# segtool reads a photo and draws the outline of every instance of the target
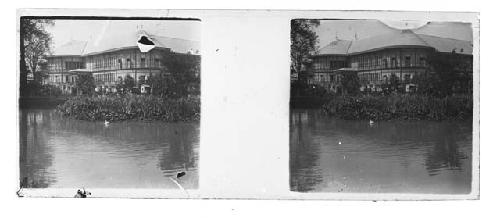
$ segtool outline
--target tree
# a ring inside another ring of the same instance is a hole
[[[319,20],[295,19],[291,21],[291,62],[290,70],[292,75],[298,75],[298,80],[303,82],[304,78],[301,72],[303,66],[310,62],[310,56],[317,52],[317,45],[318,36],[314,30],[315,27],[319,26]]]
[[[342,90],[342,94],[347,94],[354,95],[358,93],[359,91],[360,85],[359,78],[356,72],[347,72],[342,74],[341,82]]]
[[[39,63],[42,57],[50,53],[51,36],[45,29],[46,26],[54,25],[54,20],[40,19],[30,19],[21,17],[20,24],[20,81],[21,95],[25,95],[27,86],[27,77],[30,72],[32,74],[36,83],[41,83],[42,76],[38,68],[39,67]]]
[[[395,74],[391,74],[389,81],[389,89],[391,92],[398,91],[398,90],[400,83],[399,79]]]
[[[162,72],[163,76],[159,75],[151,77],[148,82],[152,89],[152,93],[155,95],[160,95],[175,98],[185,97],[190,94],[199,95],[200,89],[200,68],[201,60],[199,55],[180,54],[174,53],[166,52],[162,54],[161,63],[166,68],[166,72]]]
[[[76,87],[78,91],[85,95],[89,95],[92,94],[95,88],[95,82],[93,76],[90,74],[81,74],[83,75],[78,75],[76,82]]]
[[[134,80],[130,75],[126,75],[126,76],[123,82],[123,88],[128,91],[133,90],[131,89],[135,86],[135,82]]]
[[[472,72],[467,72],[467,62],[466,58],[472,58],[461,56],[458,54],[452,53],[450,54],[435,54],[430,57],[429,63],[431,71],[431,73],[421,74],[414,77],[414,83],[417,84],[417,92],[421,94],[439,97],[449,96],[455,93],[462,93],[471,94],[472,92],[473,83]]]

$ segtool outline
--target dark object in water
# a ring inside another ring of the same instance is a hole
[[[187,173],[183,172],[178,172],[180,173],[177,173],[176,177],[179,178],[185,175]]]
[[[83,191],[79,189],[78,191],[77,189],[77,194],[73,197],[78,198],[85,198],[88,196],[86,195],[91,195],[91,193],[87,191],[83,190]]]

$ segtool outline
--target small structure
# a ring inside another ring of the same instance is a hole
[[[149,94],[151,93],[151,89],[150,85],[146,84],[141,84],[140,89],[141,94]]]

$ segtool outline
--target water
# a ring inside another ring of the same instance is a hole
[[[177,180],[184,189],[195,189],[198,185],[198,159],[199,137],[199,123],[175,123],[131,121],[110,123],[107,127],[103,122],[80,121],[62,117],[53,110],[20,110],[20,135],[21,147],[20,151],[21,183],[23,187],[36,188],[159,188],[174,189],[179,187],[168,177],[175,176],[177,172],[185,171],[186,175]]]
[[[370,125],[368,121],[347,121],[325,116],[318,111],[292,110],[290,120],[290,185],[292,191],[309,192],[389,193],[422,193],[445,194],[465,194],[471,191],[472,142],[472,122],[392,121],[380,122]]]

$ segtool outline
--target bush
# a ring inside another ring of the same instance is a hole
[[[200,119],[200,98],[196,97],[173,99],[168,99],[156,96],[146,95],[138,95],[128,94],[121,96],[117,95],[113,96],[77,96],[69,99],[63,104],[58,106],[57,109],[60,113],[66,116],[81,120],[91,120],[89,121],[103,120],[114,121],[135,119],[144,120],[159,120],[172,122],[181,121],[194,121]]]
[[[398,119],[433,120],[442,120],[457,119],[461,120],[471,118],[473,113],[473,97],[470,95],[465,95],[449,96],[441,98],[419,95],[410,95],[394,94],[386,96],[375,96],[367,95],[354,97],[352,96],[339,96],[335,97],[323,106],[323,110],[328,114],[351,120],[356,119],[387,120]]]

